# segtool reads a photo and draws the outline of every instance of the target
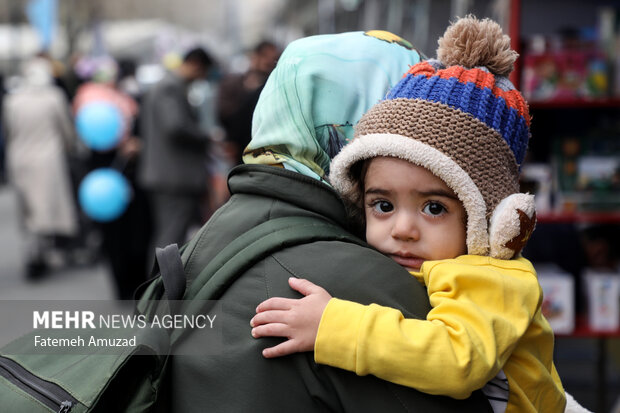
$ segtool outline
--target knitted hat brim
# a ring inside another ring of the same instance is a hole
[[[485,123],[462,111],[445,104],[419,99],[408,99],[399,98],[382,101],[371,108],[361,119],[356,126],[356,136],[375,134],[396,134],[424,143],[440,151],[459,165],[471,178],[485,199],[487,220],[498,203],[507,196],[519,191],[518,176],[518,166],[508,145],[497,131],[488,127]]]
[[[361,195],[358,190],[358,178],[350,174],[351,167],[360,161],[377,157],[393,157],[406,160],[414,164],[425,168],[441,179],[454,191],[467,213],[467,248],[469,254],[482,255],[487,255],[489,246],[486,213],[486,205],[482,194],[470,176],[452,159],[433,147],[421,142],[402,135],[385,133],[362,135],[346,146],[342,150],[333,160],[331,165],[330,182],[348,200],[359,205]]]

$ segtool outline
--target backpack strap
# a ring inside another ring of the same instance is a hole
[[[156,248],[155,256],[157,265],[158,265],[165,291],[169,300],[181,300],[185,292],[186,283],[183,264],[177,243],[175,244],[171,244],[163,248]]]
[[[334,240],[352,243],[362,246],[369,247],[366,243],[338,226],[329,222],[315,218],[294,216],[274,219],[265,222],[255,227],[234,240],[218,253],[191,283],[185,294],[186,305],[183,314],[197,314],[206,300],[214,300],[219,299],[225,290],[246,270],[272,253],[293,246],[319,241]],[[173,344],[183,334],[183,330],[173,331],[172,340]]]

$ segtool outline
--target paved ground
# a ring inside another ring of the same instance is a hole
[[[112,280],[105,263],[100,261],[93,265],[87,265],[55,268],[46,276],[35,282],[27,282],[24,273],[24,253],[23,236],[19,228],[17,204],[14,193],[9,186],[3,185],[0,189],[0,300],[27,300],[32,299],[61,300],[71,299],[76,300],[103,299],[113,299],[114,294]]]

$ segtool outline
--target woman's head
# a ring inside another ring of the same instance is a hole
[[[27,86],[47,86],[53,84],[53,71],[51,63],[46,59],[39,57],[37,57],[27,61],[22,69],[23,71],[24,81]]]
[[[285,49],[262,91],[254,113],[252,131],[252,140],[244,152],[244,163],[281,164],[287,168],[321,180],[328,172],[331,159],[353,136],[353,127],[367,110],[385,96],[386,92],[399,81],[404,71],[421,60],[421,56],[408,42],[388,32],[375,31],[313,36],[294,41]]]

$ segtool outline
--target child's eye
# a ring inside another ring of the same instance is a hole
[[[440,203],[436,202],[429,202],[423,207],[423,212],[428,215],[434,216],[438,216],[443,214],[443,213],[447,212],[446,208]]]
[[[374,208],[376,212],[383,213],[388,213],[394,210],[394,206],[390,202],[386,201],[378,201],[374,203],[373,208]]]

